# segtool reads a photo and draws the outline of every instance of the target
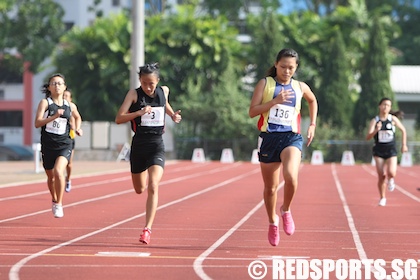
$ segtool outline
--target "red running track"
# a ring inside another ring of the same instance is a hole
[[[132,188],[129,171],[72,178],[73,190],[64,197],[64,218],[56,219],[51,212],[50,198],[45,182],[11,186],[0,186],[0,279],[43,279],[90,279],[94,280],[127,279],[252,279],[247,272],[250,263],[257,260],[263,261],[270,268],[272,259],[384,259],[387,273],[392,271],[391,260],[420,259],[420,190],[420,166],[408,167],[399,167],[395,192],[387,193],[388,201],[386,208],[377,206],[379,200],[374,167],[367,165],[344,166],[337,164],[312,165],[304,164],[300,172],[298,192],[292,206],[296,229],[294,236],[286,236],[281,230],[281,240],[278,247],[270,246],[267,239],[268,222],[262,199],[262,181],[258,165],[247,162],[229,164],[216,162],[194,163],[186,160],[167,164],[159,192],[159,207],[155,221],[150,245],[142,245],[137,241],[144,222],[146,194],[136,195]],[[261,279],[275,279],[269,268],[268,273]],[[278,207],[284,197],[280,187]]]

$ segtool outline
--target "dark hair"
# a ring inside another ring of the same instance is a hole
[[[404,115],[404,112],[400,110],[396,111],[394,111],[390,110],[390,114],[395,116],[400,119],[403,119]],[[392,100],[390,98],[386,97],[385,97],[380,100],[379,105],[380,105],[385,101],[390,101],[392,105]]]
[[[391,99],[387,97],[385,97],[381,99],[378,105],[380,105],[385,101],[391,101],[391,103],[392,103]]]
[[[51,93],[48,88],[51,80],[55,77],[61,77],[64,81],[65,83],[65,78],[63,74],[59,73],[57,73],[50,76],[47,83],[41,86],[41,92],[44,93],[46,98],[50,97],[51,95]]]
[[[156,61],[155,63],[149,63],[143,66],[139,67],[139,71],[138,74],[140,78],[143,74],[154,74],[158,77],[160,77],[159,65]]]
[[[290,48],[286,48],[281,50],[280,51],[277,55],[276,60],[276,62],[280,61],[283,57],[292,57],[296,58],[296,63],[299,64],[299,57],[298,53],[294,50]],[[276,75],[276,69],[274,65],[267,70],[267,76],[275,77]]]

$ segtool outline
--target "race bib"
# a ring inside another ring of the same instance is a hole
[[[152,107],[152,111],[150,113],[144,114],[141,118],[141,126],[152,127],[163,126],[164,124],[164,115],[165,117],[164,107]]]
[[[378,142],[383,143],[388,143],[392,141],[393,141],[394,137],[394,133],[392,131],[388,130],[381,130],[379,131],[378,132]]]
[[[53,134],[62,135],[66,133],[67,123],[67,119],[63,118],[56,118],[56,119],[46,124],[46,131]]]
[[[268,122],[272,124],[287,126],[291,126],[294,117],[295,109],[294,107],[288,106],[281,104],[276,104],[270,109]]]

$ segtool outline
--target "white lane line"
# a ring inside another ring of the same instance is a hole
[[[46,183],[46,177],[45,179],[41,179],[28,181],[15,182],[6,184],[0,184],[0,189],[4,188],[15,187],[21,187],[32,184],[37,183]],[[128,169],[119,169],[115,170],[111,170],[106,172],[101,171],[86,174],[78,175],[73,175],[72,178],[81,178],[97,176],[104,174],[104,173],[109,174],[121,173],[125,173],[130,172],[126,170]]]
[[[168,184],[189,179],[200,176],[204,174],[210,174],[215,173],[229,169],[241,164],[239,163],[223,167],[217,168],[209,171],[205,171],[172,179],[161,182],[159,186],[167,185]],[[131,188],[128,190],[122,191],[115,193],[93,198],[80,201],[63,206],[63,208],[74,206],[87,203],[101,200],[106,199],[117,196],[133,192]],[[0,224],[11,221],[29,217],[44,213],[51,212],[51,208],[46,210],[43,210],[9,218],[0,220]],[[116,182],[128,180],[132,180],[128,177],[124,178],[119,178],[112,180],[108,180],[100,182],[89,183],[81,185],[79,188],[84,187],[93,186],[99,184],[103,184],[111,182]]]
[[[202,264],[208,257],[215,250],[228,238],[244,223],[263,205],[264,205],[264,200],[262,200],[235,225],[212,245],[198,257],[194,260],[193,266],[194,270],[199,277],[204,280],[210,280],[213,279],[209,277],[204,271]]]
[[[83,174],[76,175],[72,175],[72,178],[78,178],[76,179],[82,178],[99,176],[105,174],[110,174],[123,173],[128,174],[130,173],[129,168],[125,169],[118,169],[106,171],[99,171]],[[46,183],[46,178],[44,179],[31,180],[29,181],[27,180],[19,182],[15,182],[6,184],[0,184],[0,189],[4,188],[15,187],[25,187],[25,186],[37,183]],[[169,174],[174,173],[180,171],[189,170],[205,166],[211,163],[201,163],[197,165],[191,165],[184,167],[180,167],[172,169],[165,171],[165,174]],[[165,162],[165,166],[168,166],[173,165],[177,163],[177,161],[173,160]],[[127,177],[131,178],[131,176]]]
[[[395,185],[395,189],[396,189],[405,195],[414,200],[418,202],[420,202],[420,198],[405,190],[405,189],[398,185]],[[367,172],[373,176],[377,177],[377,173],[369,169],[366,165],[362,165],[362,168]]]
[[[262,200],[236,224],[205,251],[196,258],[193,264],[194,270],[199,277],[204,280],[211,280],[212,278],[207,275],[204,271],[203,267],[203,263],[206,259],[210,259],[208,256],[214,251],[225,241],[243,224],[260,208],[264,205],[264,200]],[[277,190],[278,191],[285,185],[283,181],[279,186]]]
[[[108,180],[98,181],[97,181],[89,183],[81,184],[77,186],[78,189],[87,187],[105,184],[131,180],[131,176],[123,176],[125,177]],[[40,191],[26,194],[22,195],[11,196],[2,198],[0,198],[0,202],[3,201],[17,199],[25,198],[34,196],[41,195],[49,193],[49,192],[50,191],[46,190],[44,191]]]
[[[332,170],[332,174],[335,181],[336,188],[339,194],[340,199],[347,219],[348,225],[350,229],[358,254],[360,259],[363,260],[363,259],[367,259],[367,256],[360,238],[359,234],[357,230],[349,207],[346,200],[341,184],[338,178],[336,169],[336,165],[333,163],[331,166]]]
[[[145,215],[145,211],[143,213],[126,219],[103,228],[78,237],[73,239],[51,247],[38,252],[34,254],[30,255],[25,258],[14,264],[9,272],[9,280],[19,280],[19,271],[25,264],[31,260],[41,256],[52,251],[74,243],[97,234],[101,233],[113,228],[141,217]],[[191,194],[184,197],[165,204],[158,207],[157,210],[160,210],[165,208],[182,202],[205,193],[216,189],[229,184],[233,182],[244,178],[254,174],[260,171],[257,169],[250,172],[237,176],[225,181],[202,190]],[[208,173],[214,173],[215,169],[207,172]],[[190,175],[184,177],[194,177],[196,176]],[[195,175],[199,176],[204,175],[201,173]],[[174,179],[173,181],[178,180]]]
[[[419,174],[406,169],[407,168],[401,167],[399,167],[398,170],[398,172],[403,173],[406,175],[407,175],[418,178],[420,176],[418,176]]]

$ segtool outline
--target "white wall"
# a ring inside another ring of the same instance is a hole
[[[24,89],[23,84],[0,84],[0,90],[1,88],[4,92],[4,100],[11,101],[22,101],[24,98]]]
[[[23,145],[23,137],[24,139],[23,132],[23,128],[21,127],[0,127],[0,135],[3,135],[4,139],[4,144],[10,144]]]

